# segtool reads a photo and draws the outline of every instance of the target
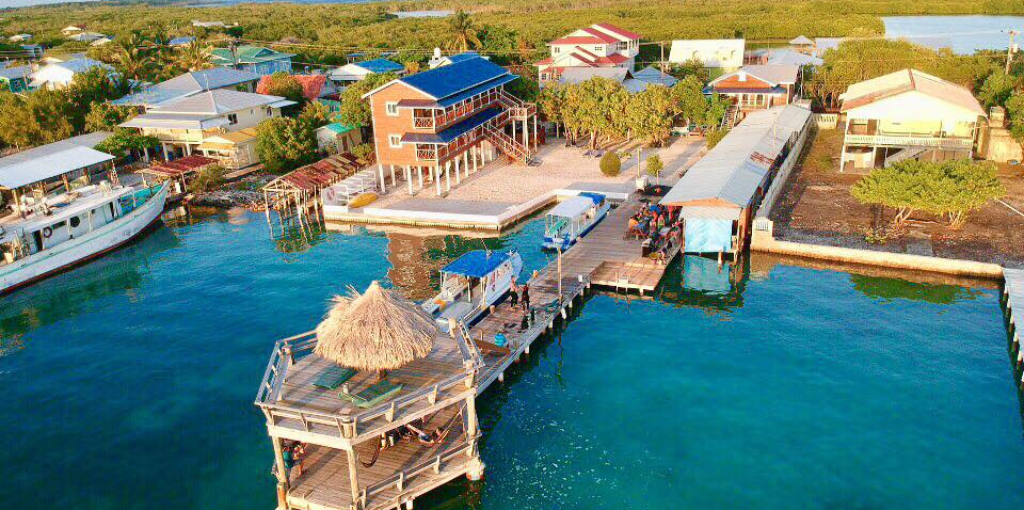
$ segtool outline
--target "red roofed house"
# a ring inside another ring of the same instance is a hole
[[[303,86],[303,96],[308,100],[312,101],[329,94],[333,91],[326,90],[327,86],[327,77],[323,75],[293,75],[291,76]],[[266,75],[262,77],[257,85],[256,92],[260,94],[268,95],[271,81],[273,75]]]
[[[639,48],[640,35],[608,24],[596,24],[589,27],[580,29],[549,43],[551,56],[536,63],[539,71],[539,79],[541,83],[558,80],[563,69],[574,67],[621,67],[632,71]]]
[[[742,113],[790,104],[797,96],[801,70],[799,65],[747,65],[734,72],[725,74],[711,81],[705,89],[706,94],[716,93],[733,99],[735,107]]]

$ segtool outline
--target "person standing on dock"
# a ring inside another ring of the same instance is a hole
[[[529,283],[523,285],[520,298],[523,311],[528,310],[530,306],[529,289]]]
[[[514,278],[513,279],[510,286],[509,304],[512,309],[516,308],[518,304],[519,300],[519,291]]]

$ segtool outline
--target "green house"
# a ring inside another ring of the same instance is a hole
[[[237,46],[233,53],[230,48],[218,48],[213,50],[212,63],[218,66],[231,67],[251,72],[261,76],[271,75],[276,72],[283,72],[290,73],[292,69],[292,58],[295,54],[282,53],[268,48],[256,46]]]
[[[4,68],[0,68],[0,84],[2,84],[9,90],[16,93],[24,92],[29,90],[29,83],[31,80],[32,70],[31,66],[26,65]]]

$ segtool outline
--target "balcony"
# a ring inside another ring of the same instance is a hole
[[[960,137],[946,137],[939,134],[903,134],[899,135],[885,134],[855,134],[851,132],[846,135],[845,145],[857,145],[887,147],[927,147],[948,150],[970,150],[973,146],[973,139]]]
[[[499,96],[504,93],[499,89],[495,88],[465,99],[453,105],[443,108],[415,108],[413,114],[413,128],[419,130],[426,130],[439,131],[457,123],[465,118],[494,105],[499,100]]]

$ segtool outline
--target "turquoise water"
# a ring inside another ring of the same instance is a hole
[[[918,284],[782,265],[736,278],[692,260],[671,268],[670,278],[652,301],[595,295],[560,337],[546,341],[480,401],[486,480],[481,483],[455,482],[417,502],[417,508],[547,509],[552,508],[1024,508],[1024,447],[1020,400],[1015,387],[996,291]],[[71,509],[270,509],[275,503],[269,442],[252,400],[274,340],[315,326],[331,295],[380,278],[414,296],[430,295],[431,269],[486,241],[451,236],[417,237],[410,234],[293,232],[289,241],[272,241],[261,215],[243,214],[186,217],[95,263],[0,299],[0,386],[5,394],[0,416],[6,441],[0,459],[0,509],[40,499],[33,507]],[[520,248],[528,269],[542,267],[547,257],[536,249],[544,225],[536,221],[501,239],[485,242],[492,249]]]

